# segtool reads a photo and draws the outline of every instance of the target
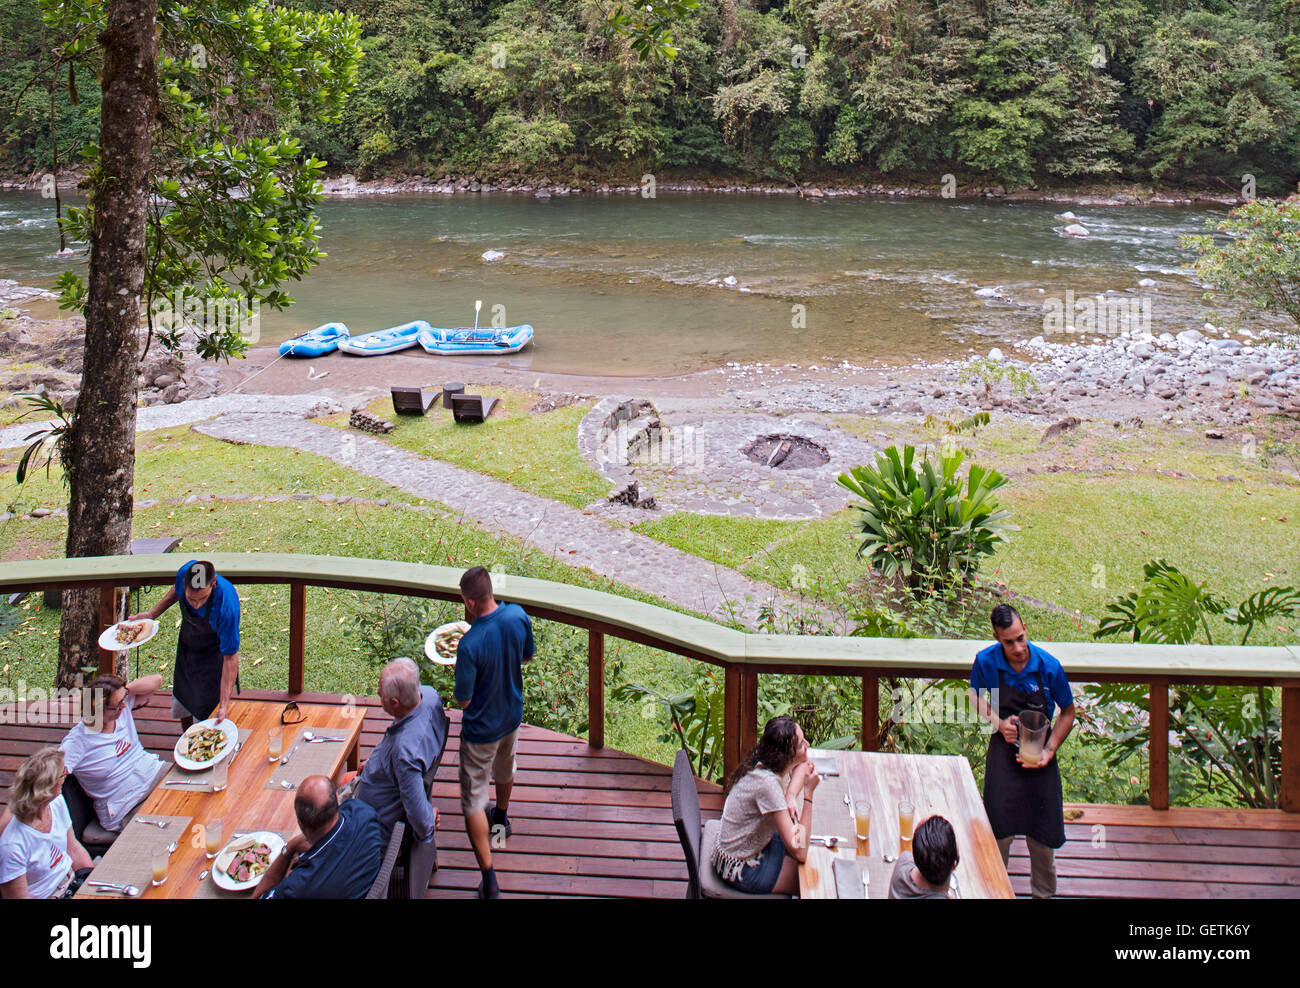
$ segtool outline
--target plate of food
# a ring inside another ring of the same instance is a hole
[[[214,718],[194,723],[178,740],[174,748],[174,759],[177,765],[183,769],[194,771],[210,768],[232,752],[238,741],[239,732],[234,722],[229,719],[217,722]]]
[[[246,891],[254,888],[271,865],[285,849],[286,843],[279,834],[267,830],[242,834],[232,839],[213,861],[212,878],[219,887],[228,891]]]
[[[455,665],[460,640],[470,629],[469,623],[461,620],[442,625],[429,634],[425,644],[425,654],[432,662],[443,665]]]
[[[140,646],[151,639],[158,633],[160,626],[157,621],[145,618],[138,621],[123,621],[109,627],[101,634],[98,644],[102,648],[111,652]]]

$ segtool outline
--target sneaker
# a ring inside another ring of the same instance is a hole
[[[496,805],[490,803],[486,810],[490,832],[493,832],[499,826],[503,826],[505,837],[510,838],[512,831],[512,827],[505,812],[499,810]]]
[[[501,897],[499,888],[494,873],[487,877],[484,878],[477,890],[477,898],[482,899],[495,899]]]

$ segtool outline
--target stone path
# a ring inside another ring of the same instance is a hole
[[[754,628],[763,605],[775,600],[785,610],[795,610],[798,600],[767,585],[604,520],[602,515],[555,502],[469,470],[426,458],[370,437],[324,426],[288,414],[231,414],[194,426],[197,432],[235,443],[293,448],[329,459],[343,466],[392,485],[417,497],[440,502],[493,530],[512,535],[572,565],[579,566],[722,621],[733,617]]]

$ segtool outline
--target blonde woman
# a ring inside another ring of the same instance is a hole
[[[12,815],[0,835],[0,898],[57,898],[70,896],[93,867],[90,856],[74,836],[69,812],[61,793],[63,781],[67,776],[63,753],[57,747],[45,747],[29,757],[18,769],[10,794],[9,809]]]

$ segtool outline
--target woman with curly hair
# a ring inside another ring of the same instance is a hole
[[[760,741],[732,775],[711,865],[722,879],[736,889],[753,894],[798,894],[798,866],[806,860],[813,791],[821,781],[807,757],[808,745],[800,728],[792,718],[783,716],[768,720]]]

